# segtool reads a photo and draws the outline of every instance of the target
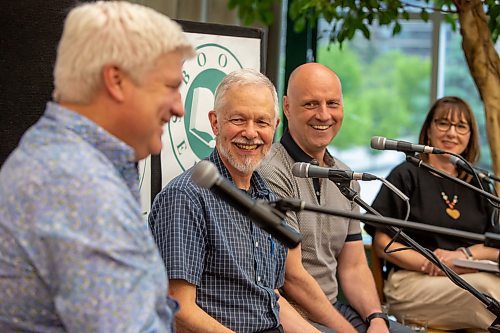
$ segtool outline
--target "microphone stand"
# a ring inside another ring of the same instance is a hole
[[[497,231],[499,230],[500,217],[499,210],[499,206],[494,204],[492,201],[498,204],[500,202],[500,198],[488,192],[474,186],[469,183],[462,180],[458,178],[452,176],[424,162],[420,159],[408,153],[406,155],[406,161],[410,162],[418,167],[422,167],[428,171],[437,174],[454,182],[462,185],[470,189],[487,198],[489,203],[493,206],[492,221],[494,224]],[[498,245],[494,245],[485,243],[487,246],[499,248]],[[500,264],[500,253],[499,255],[499,266]],[[493,185],[493,191],[494,193],[494,183]]]
[[[497,203],[500,203],[500,198],[486,191],[480,189],[458,178],[451,176],[444,172],[433,167],[412,155],[408,154],[406,156],[406,160],[411,163],[418,167],[422,167],[433,173],[437,174],[443,177],[460,184]]]
[[[485,173],[487,177],[497,182],[500,182],[500,178],[495,175],[490,173],[491,172],[486,171],[486,173]]]
[[[500,245],[500,235],[491,234],[487,236],[463,231],[455,230],[419,223],[384,217],[360,198],[357,192],[353,190],[348,186],[348,182],[340,182],[334,181],[337,185],[342,194],[362,207],[373,215],[363,215],[335,209],[330,209],[319,206],[308,204],[303,201],[296,199],[281,199],[274,203],[275,208],[283,212],[290,210],[298,212],[304,210],[330,215],[337,216],[359,220],[377,227],[381,225],[388,227],[395,232],[412,248],[442,270],[450,279],[454,283],[461,288],[466,290],[482,302],[490,312],[496,316],[496,318],[489,328],[489,332],[500,333],[500,303],[492,297],[481,293],[468,283],[452,270],[444,264],[439,261],[433,253],[416,242],[402,231],[395,227],[402,227],[425,231],[435,232],[457,237],[461,237],[484,242],[488,239],[491,238],[495,244]]]
[[[500,177],[498,177],[493,173],[487,170],[477,167],[473,167],[473,169],[474,171],[483,173],[486,179],[487,180],[491,182],[491,181],[500,182]]]

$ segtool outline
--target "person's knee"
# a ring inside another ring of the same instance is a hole
[[[471,283],[475,288],[476,289],[482,293],[485,293],[489,295],[494,291],[496,291],[500,290],[500,278],[492,274],[484,273],[482,274],[477,274],[479,275],[475,278],[473,283]]]

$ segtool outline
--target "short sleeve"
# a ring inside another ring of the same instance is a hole
[[[199,285],[203,270],[203,266],[206,242],[206,228],[200,202],[196,194],[191,191],[178,188],[174,186],[167,186],[163,191],[158,194],[154,201],[149,218],[149,224],[155,240],[166,267],[169,279],[182,279],[194,285]]]

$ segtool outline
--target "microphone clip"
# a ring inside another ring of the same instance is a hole
[[[420,167],[423,161],[419,158],[417,154],[413,153],[405,153],[406,157],[405,160],[417,166],[418,167]]]
[[[299,212],[300,211],[304,210],[305,206],[305,202],[301,200],[297,199],[287,198],[283,198],[281,199],[277,199],[279,200],[273,202],[269,202],[270,205],[278,211],[284,214],[289,211]]]
[[[339,181],[333,181],[337,186],[339,190],[348,200],[353,201],[358,194],[357,192],[350,187],[350,182],[346,181],[342,181],[338,182]]]

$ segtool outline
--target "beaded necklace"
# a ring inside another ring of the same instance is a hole
[[[457,209],[455,209],[455,205],[457,204],[458,200],[458,196],[456,195],[453,196],[453,200],[450,202],[448,197],[446,193],[443,191],[442,193],[441,191],[441,196],[445,203],[448,207],[446,209],[446,213],[452,218],[456,220],[460,217],[460,211]]]

